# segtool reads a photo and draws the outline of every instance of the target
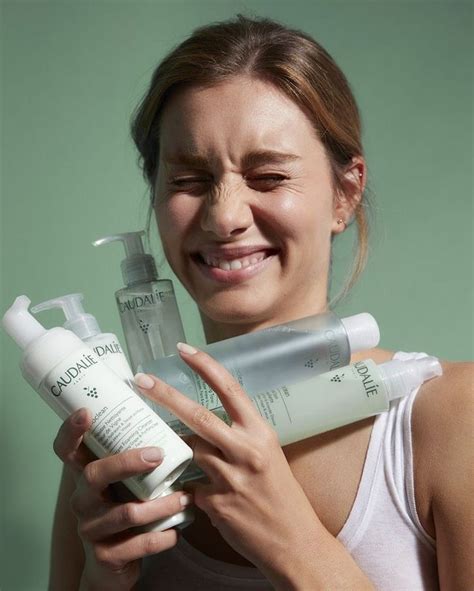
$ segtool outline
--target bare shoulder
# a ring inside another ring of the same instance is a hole
[[[424,384],[421,388],[415,400],[412,415],[412,430],[415,488],[416,502],[420,520],[432,537],[436,537],[436,513],[448,511],[466,495],[471,487],[473,458],[474,402],[474,362],[442,362],[443,375]]]
[[[412,418],[412,430],[420,445],[427,444],[434,447],[441,456],[445,455],[447,447],[455,443],[464,435],[472,435],[472,431],[474,416],[474,362],[454,362],[442,361],[443,375],[428,382],[423,385],[414,402]]]

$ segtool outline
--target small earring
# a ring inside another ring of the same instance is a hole
[[[343,219],[342,218],[338,218],[340,219],[337,219],[337,223],[338,225],[343,224],[344,224],[345,227],[346,225]]]

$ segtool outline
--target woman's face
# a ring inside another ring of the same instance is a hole
[[[160,155],[155,197],[157,222],[166,256],[172,268],[206,317],[218,322],[267,324],[313,313],[326,308],[327,285],[331,234],[341,230],[336,221],[339,214],[334,207],[334,194],[329,163],[323,147],[304,112],[271,84],[246,77],[238,77],[213,88],[182,90],[170,99],[162,115],[160,138]]]

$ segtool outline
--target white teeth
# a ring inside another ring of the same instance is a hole
[[[265,253],[259,253],[250,257],[238,259],[230,260],[222,260],[205,255],[203,255],[203,259],[205,260],[206,264],[213,267],[217,267],[223,270],[237,270],[251,266],[257,264],[265,258]]]
[[[230,264],[230,269],[233,270],[241,269],[243,265],[242,266],[242,262],[239,260],[232,260]]]

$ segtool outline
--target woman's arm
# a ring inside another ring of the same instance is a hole
[[[443,377],[433,382],[415,402],[413,418],[413,429],[415,472],[415,480],[419,475],[419,484],[425,488],[431,511],[435,531],[440,589],[444,591],[474,589],[474,477],[474,363],[446,363]]]
[[[84,435],[92,426],[92,415],[82,408],[63,422],[54,443],[55,452],[65,464],[67,472],[62,480],[55,519],[51,565],[50,591],[131,591],[137,582],[140,574],[141,559],[145,556],[167,550],[176,544],[177,534],[175,530],[142,532],[141,527],[174,514],[182,510],[182,499],[188,497],[180,491],[148,501],[138,501],[130,493],[124,501],[121,494],[117,494],[122,481],[155,468],[163,459],[162,451],[153,448],[133,449],[99,459],[95,458],[82,442]]]
[[[347,551],[322,525],[299,483],[294,476],[279,444],[276,433],[260,415],[250,399],[224,367],[203,352],[188,354],[180,352],[186,363],[204,379],[219,397],[232,422],[230,427],[210,411],[153,376],[137,376],[136,381],[146,395],[173,413],[196,434],[189,438],[195,461],[209,477],[209,483],[193,483],[194,503],[206,513],[225,540],[238,552],[258,567],[276,589],[283,591],[341,589],[369,590],[374,588]]]
[[[84,565],[84,553],[82,544],[77,533],[77,521],[71,509],[70,500],[76,486],[74,478],[70,470],[64,465],[61,478],[53,524],[50,564],[50,572],[49,591],[61,591],[65,589],[78,589]]]

